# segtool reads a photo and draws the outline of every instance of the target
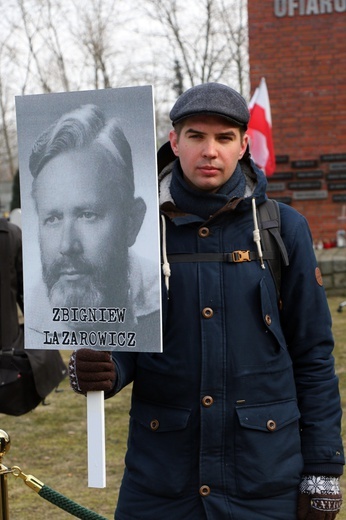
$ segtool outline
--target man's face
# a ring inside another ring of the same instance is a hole
[[[47,286],[49,297],[53,306],[85,306],[124,305],[127,291],[127,278],[126,274],[128,249],[127,220],[124,210],[124,205],[116,192],[108,172],[109,168],[101,153],[94,151],[75,151],[63,153],[49,161],[40,172],[36,181],[35,194],[39,223],[41,257],[44,280]]]
[[[249,137],[245,134],[241,139],[240,130],[225,119],[217,116],[204,116],[192,116],[185,120],[179,136],[173,129],[170,133],[170,139],[173,152],[179,157],[185,180],[192,186],[198,189],[209,192],[216,192],[233,174],[238,162],[245,153]]]

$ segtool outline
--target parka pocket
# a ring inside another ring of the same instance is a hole
[[[188,424],[192,410],[179,408],[167,407],[142,401],[137,399],[132,403],[128,449],[125,460],[130,479],[143,489],[147,489],[154,494],[161,494],[168,497],[174,497],[182,493],[191,480],[192,452],[192,435]]]
[[[236,407],[236,411],[238,418],[238,424],[236,432],[236,476],[239,495],[243,497],[262,498],[278,495],[293,487],[298,486],[303,465],[301,450],[299,428],[299,421],[300,413],[295,399],[271,403]]]

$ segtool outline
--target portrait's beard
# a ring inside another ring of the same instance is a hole
[[[50,302],[52,307],[85,307],[126,306],[127,290],[128,277],[124,276],[124,272],[119,264],[119,259],[112,259],[107,262],[107,265],[95,266],[81,256],[62,256],[49,265],[42,260],[43,279],[46,285]],[[81,276],[76,280],[70,279],[66,276],[62,278],[60,273],[74,271]],[[125,266],[127,262],[123,262]]]

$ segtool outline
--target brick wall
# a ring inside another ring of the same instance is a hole
[[[270,100],[272,116],[274,145],[277,161],[276,172],[269,180],[269,195],[288,202],[307,217],[315,240],[329,241],[335,239],[337,229],[346,229],[346,219],[341,219],[342,214],[346,216],[346,0],[248,0],[250,73],[251,95],[259,83],[262,76],[266,79]]]

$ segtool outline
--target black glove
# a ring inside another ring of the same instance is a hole
[[[342,503],[342,496],[340,490],[338,478],[329,476],[312,476],[303,476],[300,486],[298,500],[297,520],[334,520],[340,510]]]
[[[114,387],[117,377],[114,363],[110,352],[91,350],[93,349],[83,348],[72,353],[69,362],[69,372],[70,384],[73,390],[78,393],[85,394],[90,391],[99,391],[110,392]]]

